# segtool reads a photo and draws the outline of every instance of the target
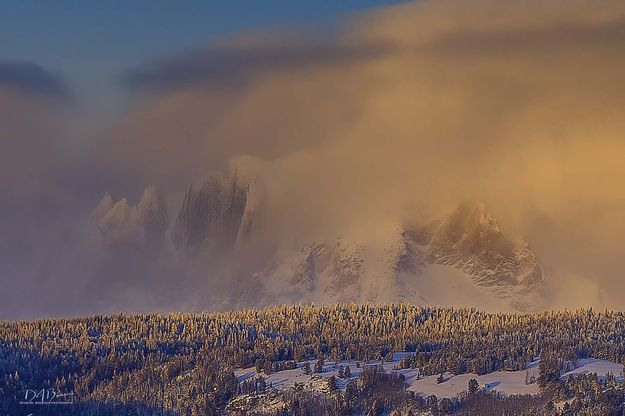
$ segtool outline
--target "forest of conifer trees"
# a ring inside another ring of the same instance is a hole
[[[622,363],[625,357],[625,313],[585,310],[528,314],[491,314],[472,309],[424,308],[401,304],[381,306],[336,305],[319,307],[298,305],[202,314],[166,314],[94,316],[76,319],[57,319],[0,323],[0,414],[29,414],[34,405],[22,404],[27,390],[71,393],[71,404],[36,407],[36,415],[78,414],[83,415],[330,415],[452,414],[467,415],[621,415],[623,411],[623,386],[619,374],[601,378],[591,374],[561,379],[562,370],[581,359],[591,357]],[[522,370],[537,357],[541,358],[538,380],[540,395],[505,395],[483,391],[474,383],[468,383],[466,392],[452,398],[425,397],[407,390],[403,376],[374,364],[399,351],[407,353],[397,367],[416,369],[420,375],[456,374]],[[300,366],[314,378],[324,360],[361,362],[364,370],[352,378],[342,367],[338,378],[322,379],[322,389],[311,389],[301,385],[277,390],[265,382],[266,375]],[[235,369],[255,367],[258,375],[244,381],[237,378]]]

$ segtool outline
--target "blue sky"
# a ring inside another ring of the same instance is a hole
[[[248,1],[240,0],[218,1],[185,1],[179,2],[163,0],[105,1],[71,1],[67,0],[45,1],[4,0],[0,7],[0,59],[34,62],[63,76],[81,100],[96,103],[114,102],[121,92],[116,86],[116,78],[121,72],[150,60],[174,55],[199,46],[221,37],[251,30],[275,27],[295,27],[330,23],[344,15],[391,3],[372,0],[328,0],[304,1],[282,0]]]

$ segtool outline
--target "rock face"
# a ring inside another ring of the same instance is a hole
[[[164,195],[157,190],[156,187],[147,187],[137,205],[137,212],[144,234],[145,241],[153,241],[160,240],[166,232],[169,226],[169,217],[166,202]]]
[[[341,238],[334,242],[317,244],[302,248],[299,252],[279,258],[270,268],[256,276],[266,287],[266,303],[302,300],[321,302],[384,302],[405,301],[421,304],[436,304],[444,302],[442,288],[436,288],[438,277],[429,272],[436,266],[437,273],[454,272],[455,279],[465,279],[483,292],[482,301],[494,299],[511,309],[524,311],[539,308],[547,292],[547,286],[535,256],[526,243],[516,244],[506,238],[493,218],[481,204],[463,204],[447,218],[419,227],[391,227],[381,241],[351,241]],[[465,306],[480,306],[478,301],[466,298]],[[430,299],[421,286],[427,286],[436,298]]]
[[[268,269],[253,276],[266,289],[265,296],[261,303],[293,302],[294,299],[316,300],[322,302],[342,301],[351,302],[359,301],[362,289],[360,284],[364,274],[363,265],[364,261],[362,256],[364,248],[360,244],[348,245],[338,241],[331,243],[315,244],[304,247],[295,253],[285,253],[279,256]]]
[[[162,239],[169,225],[167,209],[164,197],[155,187],[147,187],[136,207],[131,205],[125,197],[115,202],[108,193],[104,196],[92,214],[92,218],[105,243],[109,245],[121,245],[125,244],[136,245],[149,245]]]
[[[227,176],[215,174],[190,187],[182,198],[167,204],[165,197],[154,188],[146,189],[137,205],[133,206],[125,198],[115,202],[107,193],[93,213],[94,223],[109,247],[166,245],[167,250],[151,250],[160,257],[168,255],[191,262],[199,260],[207,275],[217,273],[223,281],[236,281],[238,286],[250,288],[244,298],[232,293],[215,293],[222,289],[211,287],[214,296],[240,306],[251,306],[299,302],[393,302],[402,301],[419,304],[437,304],[487,307],[491,304],[501,305],[501,309],[532,310],[540,307],[548,289],[535,255],[527,244],[514,242],[505,235],[483,204],[462,204],[448,216],[421,226],[367,224],[377,229],[370,234],[344,232],[341,237],[328,241],[312,242],[295,250],[279,248],[260,263],[267,264],[252,272],[257,266],[234,270],[232,264],[249,264],[250,250],[242,254],[233,249],[239,242],[246,241],[255,230],[259,193],[257,188],[234,172]]]
[[[239,181],[237,173],[233,172],[228,179],[216,174],[211,176],[197,186],[190,187],[183,200],[176,217],[176,221],[171,235],[174,246],[180,250],[196,253],[207,253],[216,254],[233,246],[240,234],[245,234],[250,226],[249,211],[246,213],[249,186]]]
[[[445,221],[438,221],[419,229],[407,230],[407,236],[428,249],[428,262],[452,267],[461,270],[471,277],[476,285],[492,289],[498,297],[510,298],[514,308],[522,310],[531,309],[545,294],[547,286],[535,256],[527,243],[522,242],[516,243],[506,238],[492,215],[487,212],[483,204],[462,204]]]
[[[219,174],[213,174],[200,183],[190,186],[181,201],[169,208],[165,196],[154,187],[146,188],[136,206],[130,204],[125,197],[115,202],[108,193],[102,199],[92,214],[92,219],[105,242],[110,245],[125,243],[139,245],[148,245],[158,243],[165,239],[165,243],[174,247],[179,254],[207,256],[219,254],[231,248],[237,240],[244,238],[250,234],[254,219],[255,211],[248,202],[249,184],[238,179],[237,172],[226,177]]]

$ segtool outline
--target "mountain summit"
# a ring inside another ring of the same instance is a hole
[[[511,306],[515,309],[531,309],[545,294],[547,286],[535,256],[527,243],[523,242],[517,243],[506,237],[499,227],[496,220],[486,209],[484,204],[464,204],[460,205],[452,214],[442,221],[436,221],[420,229],[411,229],[406,232],[414,241],[427,248],[429,263],[453,267],[466,273],[476,285],[492,290],[497,297],[511,300]]]
[[[266,303],[291,302],[304,300],[318,302],[389,302],[404,301],[417,304],[493,307],[502,310],[532,310],[541,307],[548,288],[534,254],[526,243],[515,243],[505,237],[493,216],[487,212],[483,204],[462,204],[446,218],[432,222],[421,227],[393,226],[373,240],[357,241],[342,236],[334,241],[312,244],[292,253],[278,257],[270,267],[255,277],[265,289]]]
[[[228,176],[215,174],[188,188],[181,199],[165,205],[165,197],[153,188],[147,188],[136,208],[123,199],[114,202],[108,193],[96,208],[92,217],[107,246],[154,244],[158,241],[169,249],[150,252],[202,266],[194,268],[207,276],[205,281],[238,282],[218,288],[211,287],[205,301],[205,308],[263,305],[304,302],[328,303],[333,302],[376,303],[401,301],[424,305],[472,306],[500,310],[533,310],[542,307],[548,288],[535,255],[525,242],[516,242],[504,234],[493,215],[488,212],[484,204],[464,203],[447,216],[419,226],[402,223],[380,224],[367,224],[367,229],[376,229],[369,235],[339,230],[340,237],[324,241],[312,241],[294,249],[279,244],[273,251],[264,250],[261,261],[249,250],[236,250],[254,232],[256,209],[253,181],[242,180],[235,171]],[[250,256],[256,257],[252,264]]]
[[[249,184],[240,181],[236,170],[228,177],[224,177],[218,174],[213,174],[196,186],[191,186],[185,195],[177,212],[175,224],[172,233],[172,240],[176,248],[180,250],[192,250],[201,254],[217,254],[232,247],[239,235],[245,233],[244,229],[249,222],[245,215],[250,213],[246,209],[248,198]]]

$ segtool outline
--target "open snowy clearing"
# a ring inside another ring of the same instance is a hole
[[[399,361],[411,353],[393,353],[393,362],[387,361],[381,363],[386,371],[393,371],[404,375],[409,390],[424,396],[435,395],[440,398],[445,397],[453,397],[466,390],[470,379],[475,378],[482,389],[499,392],[507,395],[520,394],[539,394],[539,388],[536,382],[526,385],[526,377],[537,379],[539,359],[530,363],[526,370],[516,371],[499,371],[479,376],[471,373],[456,375],[446,373],[444,377],[445,381],[437,384],[438,375],[427,376],[419,379],[417,369],[399,369]],[[303,384],[315,389],[324,389],[326,384],[323,380],[335,375],[338,386],[343,390],[349,380],[358,378],[365,364],[361,363],[359,369],[355,360],[338,362],[326,361],[322,373],[305,374],[303,370],[304,362],[299,363],[296,369],[280,371],[267,376],[263,373],[267,386],[278,388],[288,388],[297,383]],[[600,377],[604,377],[608,372],[616,376],[618,381],[622,381],[621,372],[624,366],[610,361],[595,359],[581,359],[575,369],[562,375],[563,378],[579,374],[596,373]],[[251,367],[244,369],[239,369],[234,372],[239,382],[257,377],[256,369]],[[338,379],[339,365],[350,366],[351,379]],[[369,365],[380,365],[381,361],[370,361]],[[312,370],[316,361],[309,361]]]
[[[573,375],[596,373],[601,378],[605,377],[606,373],[610,373],[616,377],[617,381],[622,382],[623,380],[622,375],[623,365],[606,360],[590,359],[582,359],[578,361],[577,366],[574,370],[564,373],[562,377],[567,377]]]

